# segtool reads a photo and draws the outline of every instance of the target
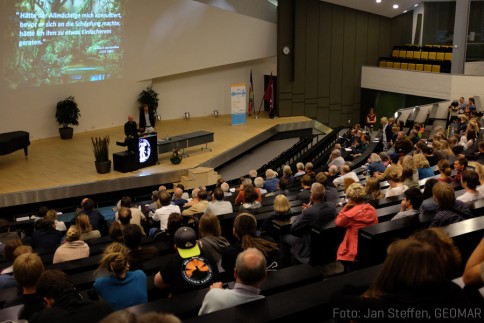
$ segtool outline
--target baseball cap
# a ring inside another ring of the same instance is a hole
[[[185,227],[181,227],[175,232],[174,239],[175,244],[179,253],[182,258],[188,258],[200,255],[200,251],[199,247],[197,243],[197,237],[195,232],[192,228],[184,226]]]

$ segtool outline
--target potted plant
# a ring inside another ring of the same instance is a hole
[[[58,124],[62,126],[59,130],[60,135],[62,139],[72,139],[73,135],[73,128],[68,125],[79,125],[78,120],[80,116],[80,111],[78,105],[73,96],[70,96],[65,99],[58,102],[56,108],[56,112],[55,116]]]
[[[174,164],[179,164],[182,160],[182,156],[180,154],[178,145],[177,143],[174,147],[172,155],[170,158],[170,161]]]
[[[139,94],[137,102],[139,103],[139,108],[142,112],[144,104],[148,105],[150,112],[154,112],[156,115],[156,111],[158,107],[158,100],[159,102],[158,94],[157,92],[153,90],[151,86],[149,86]]]
[[[109,160],[109,145],[110,139],[108,135],[103,137],[91,137],[93,147],[93,151],[95,156],[95,164],[97,172],[101,174],[109,173],[111,168],[111,160]]]

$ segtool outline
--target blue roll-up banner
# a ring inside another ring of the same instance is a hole
[[[243,82],[238,84],[231,84],[231,103],[232,121],[232,125],[246,124],[246,86]]]

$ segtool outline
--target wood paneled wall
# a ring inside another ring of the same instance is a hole
[[[412,18],[411,12],[392,19],[316,0],[279,0],[278,11],[278,52],[279,116],[304,115],[332,127],[352,125],[360,120],[360,109],[366,115],[368,107],[360,108],[361,82],[361,66],[366,65],[376,65],[380,56],[389,56],[393,46],[411,42]],[[289,46],[291,50],[288,56],[282,53],[283,46]]]

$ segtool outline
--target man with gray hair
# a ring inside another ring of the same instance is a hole
[[[255,248],[247,248],[237,256],[234,272],[235,284],[233,289],[224,289],[222,282],[216,282],[212,284],[204,299],[201,307],[198,315],[202,315],[252,301],[264,298],[260,293],[260,288],[262,283],[266,278],[266,260],[262,252]]]
[[[343,166],[345,162],[345,161],[343,157],[341,157],[341,151],[337,149],[333,149],[330,156],[328,163],[328,168],[334,165],[337,167],[337,171],[339,172],[342,165]]]
[[[294,175],[294,179],[300,179],[301,176],[305,175],[305,166],[302,162],[298,162],[296,165],[296,169],[297,171]]]
[[[333,180],[333,185],[334,183],[335,187],[338,187],[338,185],[343,185],[343,182],[345,178],[351,178],[356,182],[358,183],[359,181],[358,177],[355,172],[351,171],[351,168],[347,165],[343,165],[341,168],[341,176]]]

